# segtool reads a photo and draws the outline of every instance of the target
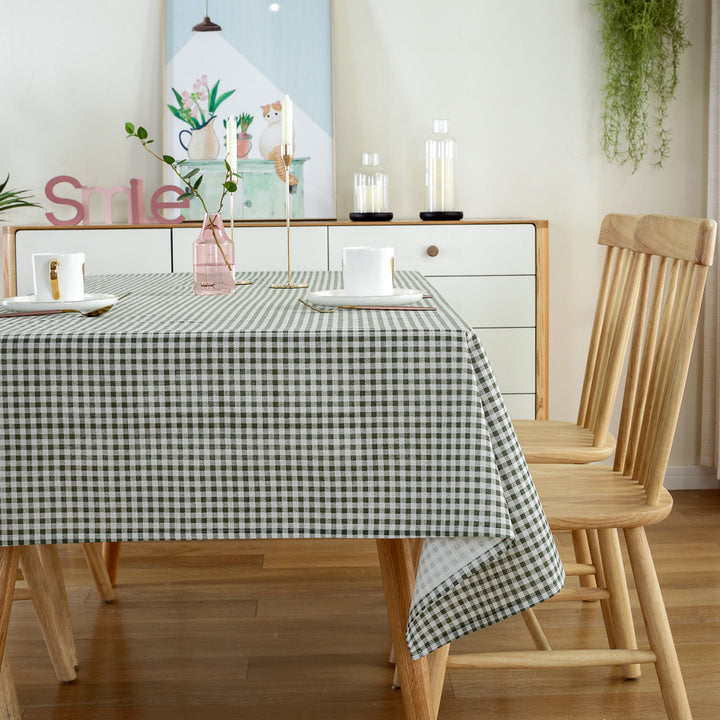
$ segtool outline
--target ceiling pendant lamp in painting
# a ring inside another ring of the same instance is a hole
[[[192,27],[192,31],[197,32],[207,32],[220,31],[222,30],[221,26],[217,25],[216,23],[212,22],[208,15],[208,0],[206,0],[206,11],[204,19],[199,23]]]

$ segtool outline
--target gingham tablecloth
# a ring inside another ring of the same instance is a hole
[[[0,545],[85,542],[277,537],[426,538],[407,630],[408,646],[417,658],[457,637],[532,606],[556,593],[563,583],[562,566],[486,356],[476,335],[420,274],[398,272],[395,286],[424,289],[438,312],[345,311],[320,315],[296,301],[308,291],[269,289],[269,283],[285,281],[285,273],[253,273],[254,285],[239,287],[232,296],[194,297],[189,274],[108,275],[88,278],[87,292],[132,293],[107,314],[96,318],[69,315],[0,319],[2,482],[0,498]],[[295,272],[292,279],[318,290],[342,286],[340,273]]]

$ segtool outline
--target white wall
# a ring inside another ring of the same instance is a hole
[[[610,211],[703,215],[705,210],[708,0],[685,0],[691,46],[683,56],[678,93],[669,120],[673,136],[670,159],[661,171],[645,166],[637,172],[608,163],[600,152],[601,59],[598,38],[599,22],[589,0],[445,0],[335,0],[335,95],[338,216],[346,216],[351,209],[351,177],[363,151],[377,151],[390,175],[391,202],[396,218],[415,218],[422,208],[423,144],[433,117],[448,117],[462,157],[456,184],[461,208],[469,218],[506,217],[547,218],[550,222],[551,324],[550,417],[574,420],[601,256],[595,242],[601,217]],[[95,0],[0,0],[0,51],[3,97],[0,115],[0,173],[10,170],[14,186],[30,188],[42,198],[45,181],[58,174],[72,174],[88,185],[123,185],[131,177],[144,176],[149,189],[160,184],[160,166],[124,137],[124,121],[142,123],[160,138],[162,0],[102,2]],[[688,466],[697,462],[698,367],[694,363],[671,463]],[[42,211],[27,210],[8,218],[15,224],[45,222]]]

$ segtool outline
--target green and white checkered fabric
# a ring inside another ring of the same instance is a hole
[[[471,628],[479,616],[483,624],[541,601],[558,590],[562,571],[530,478],[482,348],[474,333],[418,273],[397,273],[396,286],[421,288],[432,295],[437,312],[340,311],[321,315],[297,302],[307,291],[269,289],[269,283],[285,281],[284,273],[255,273],[253,285],[238,288],[232,296],[194,297],[189,274],[120,275],[88,277],[87,292],[133,292],[107,314],[93,319],[75,315],[17,318],[0,323],[3,382],[0,396],[3,484],[0,500],[0,544],[274,537],[404,537],[455,538],[427,542],[407,638],[417,657]],[[296,272],[292,279],[319,290],[342,286],[340,273]]]

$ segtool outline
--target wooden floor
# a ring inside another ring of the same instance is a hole
[[[392,669],[388,662],[389,639],[374,543],[365,541],[243,542],[124,545],[115,605],[103,605],[92,590],[79,548],[61,549],[81,663],[78,682],[62,686],[55,680],[30,602],[15,602],[8,643],[24,720],[227,720],[403,720],[401,695],[391,688]],[[675,493],[676,507],[670,519],[649,533],[696,720],[716,720],[720,715],[720,491],[684,491]],[[648,667],[639,681],[623,681],[612,668],[577,671],[448,671],[439,720],[531,719],[536,720],[656,720],[665,717],[653,669]],[[603,635],[585,630],[586,621],[599,621],[599,610],[592,604],[557,604],[537,609],[551,642],[559,648]],[[514,618],[454,644],[454,650],[531,645],[522,622]]]

